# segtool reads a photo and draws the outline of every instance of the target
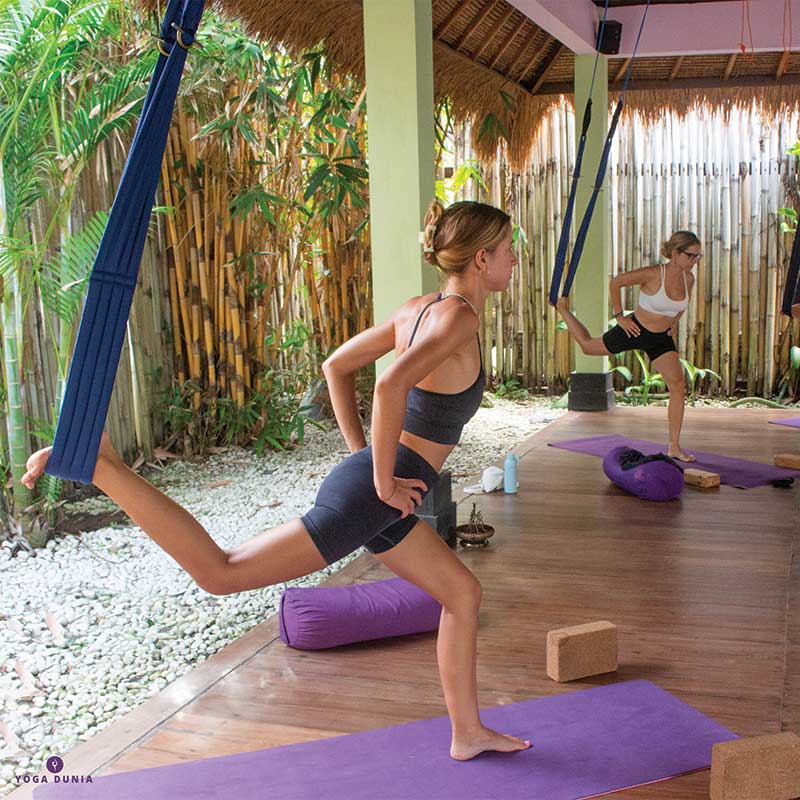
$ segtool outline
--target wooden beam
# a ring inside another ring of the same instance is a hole
[[[731,75],[735,65],[738,57],[738,53],[734,53],[729,57],[723,76],[723,81],[728,81]]]
[[[679,72],[684,60],[684,56],[679,56],[676,60],[670,73],[669,80],[671,82],[675,80]]]
[[[780,60],[775,76],[776,80],[780,80],[783,76],[787,68],[790,56],[790,51],[786,50],[783,54]]]
[[[539,70],[530,83],[530,94],[535,95],[543,84],[547,76],[551,70],[555,62],[563,49],[563,45],[559,42],[555,42],[555,45],[542,64]]]
[[[768,76],[741,76],[724,82],[719,78],[694,78],[680,79],[670,82],[663,79],[655,80],[651,79],[632,81],[629,87],[629,91],[645,90],[659,90],[670,91],[676,89],[751,88],[753,87],[796,86],[800,85],[800,74],[783,75],[780,81]],[[538,95],[572,94],[574,90],[573,82],[559,82],[557,83],[545,83],[540,89]]]
[[[476,29],[496,6],[499,0],[489,0],[479,12],[464,32],[459,40],[454,46],[456,50],[460,50]]]
[[[626,58],[615,75],[613,82],[618,82],[623,79],[630,65],[632,58]]]
[[[503,45],[494,55],[488,65],[493,69],[497,66],[497,62],[503,57],[513,41],[517,38],[517,34],[524,28],[524,25],[520,25],[510,36],[507,36]]]
[[[479,60],[485,51],[502,29],[511,16],[515,13],[516,9],[510,5],[504,14],[498,22],[491,34],[487,37],[473,56],[474,60]],[[500,50],[501,55],[508,45],[508,42],[515,36],[516,30],[513,34],[506,38],[506,42]],[[493,67],[498,57],[489,64]]]
[[[512,76],[516,73],[517,68],[523,57],[527,48],[529,41],[529,36],[525,36],[523,39],[522,45],[515,58],[508,70],[508,74]],[[519,77],[522,78],[541,53],[538,49],[533,57],[529,62]]]
[[[434,32],[433,37],[434,39],[438,39],[445,35],[452,26],[470,6],[469,1],[457,4],[450,14]]]

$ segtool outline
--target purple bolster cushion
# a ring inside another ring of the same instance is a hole
[[[656,460],[642,464],[631,469],[623,470],[620,461],[620,456],[631,448],[625,446],[621,446],[611,450],[603,459],[603,469],[607,477],[620,488],[642,499],[661,502],[675,499],[681,494],[684,484],[684,477],[681,469],[667,461]]]
[[[363,641],[430,631],[438,628],[441,606],[431,596],[416,586],[398,577],[372,583],[310,588],[287,588],[281,598],[279,613],[280,638],[292,648],[307,650],[323,649]]]

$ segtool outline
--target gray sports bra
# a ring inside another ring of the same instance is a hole
[[[485,375],[479,337],[478,346],[481,363],[479,372],[473,384],[463,391],[456,393],[441,393],[413,387],[408,394],[406,413],[403,425],[404,431],[441,444],[457,444],[465,424],[473,417],[480,405],[484,389]],[[424,307],[418,316],[409,341],[409,348],[413,341],[423,314],[431,305],[444,299],[442,293]]]

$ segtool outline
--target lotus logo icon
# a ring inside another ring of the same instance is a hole
[[[47,759],[46,766],[49,772],[55,774],[61,772],[64,767],[64,763],[62,759],[58,756],[52,756]]]

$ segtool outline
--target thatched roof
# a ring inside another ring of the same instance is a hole
[[[545,113],[559,100],[559,95],[572,93],[574,54],[506,0],[433,0],[434,80],[436,97],[450,97],[456,118],[473,120],[473,131],[480,131],[488,114],[494,115],[508,135],[508,155],[512,164],[520,165],[528,159],[532,142]],[[800,98],[800,53],[761,53],[751,54],[642,58],[636,60],[626,104],[630,111],[682,114],[698,103],[742,105],[756,101],[774,110],[784,105],[797,105]],[[364,75],[362,0],[216,0],[216,8],[243,21],[251,35],[282,45],[295,54],[322,44],[328,59],[340,69],[362,80]],[[490,133],[474,143],[479,155],[490,156],[495,152],[500,126],[488,126]],[[609,64],[611,98],[628,63],[625,59],[611,58]]]

